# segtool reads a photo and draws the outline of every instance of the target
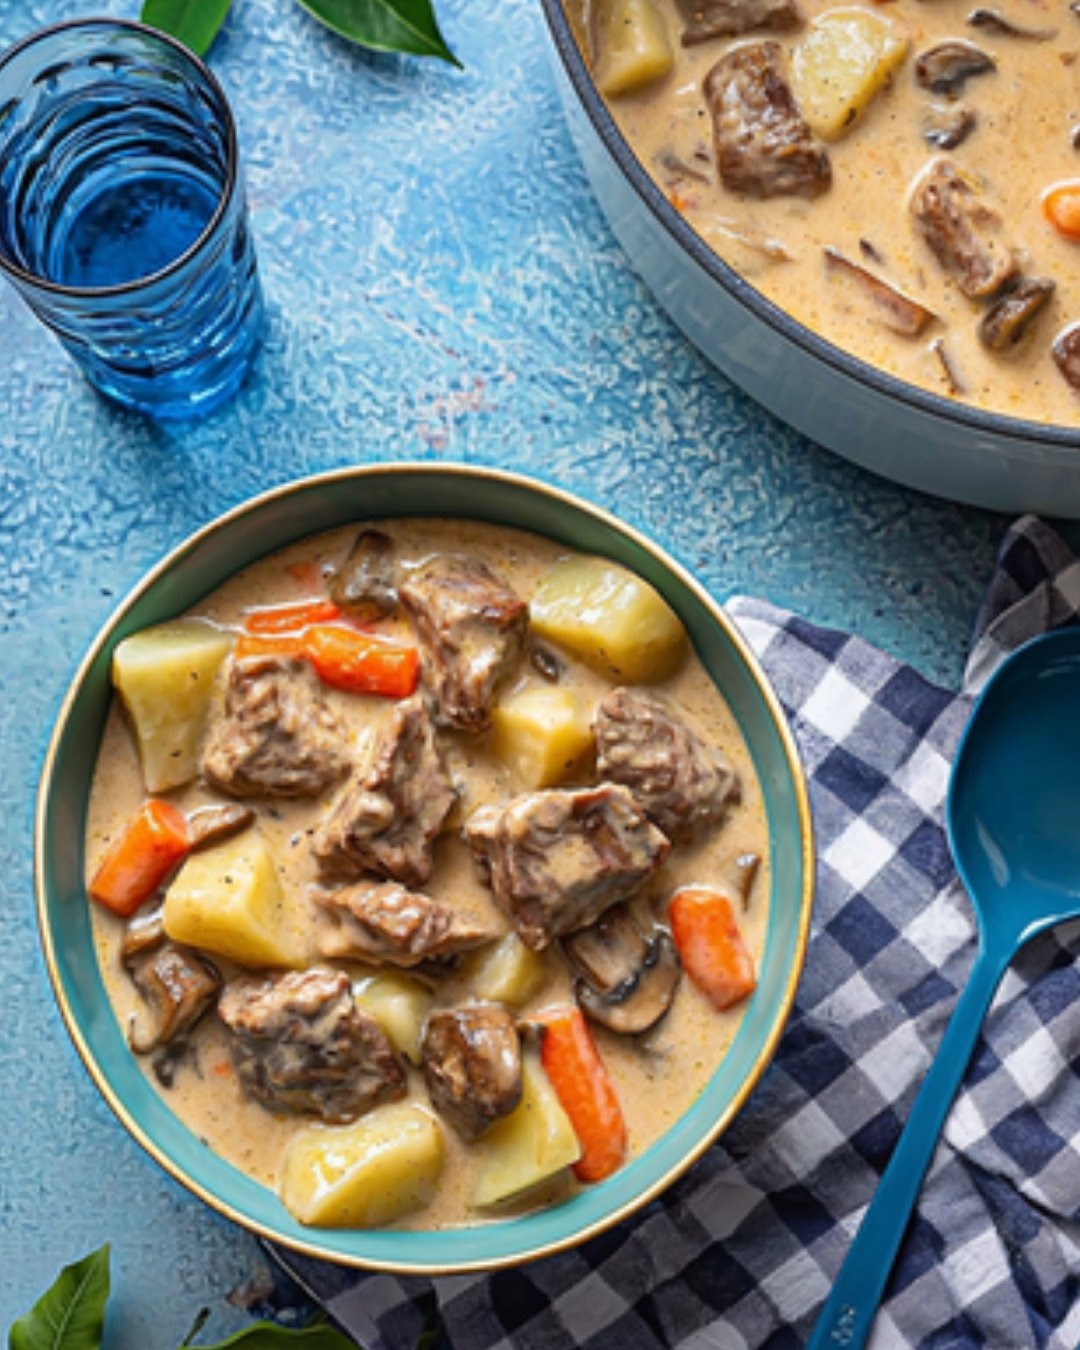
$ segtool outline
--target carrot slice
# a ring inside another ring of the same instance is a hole
[[[668,916],[673,938],[684,968],[691,980],[718,1010],[729,1008],[753,992],[757,982],[753,959],[739,929],[730,900],[720,892],[706,888],[686,887],[676,892],[669,903]]]
[[[169,873],[188,853],[190,846],[186,816],[178,807],[161,799],[152,798],[147,800],[106,854],[89,886],[91,897],[121,917],[130,917],[157,889]]]
[[[619,1099],[580,1009],[567,1006],[542,1013],[541,1063],[581,1143],[582,1156],[572,1169],[578,1179],[586,1183],[602,1180],[620,1167],[625,1158],[627,1145],[626,1127]]]
[[[1062,181],[1048,189],[1042,198],[1043,213],[1054,228],[1066,238],[1080,241],[1080,180]]]
[[[317,623],[331,623],[341,618],[340,608],[329,600],[312,600],[294,604],[250,611],[244,618],[244,629],[251,634],[281,634],[296,633]]]
[[[237,638],[233,647],[233,657],[238,660],[250,657],[272,656],[305,658],[306,654],[300,634],[274,634],[270,635],[242,633]]]
[[[419,656],[416,649],[365,635],[350,629],[328,625],[314,625],[304,633],[302,639],[303,651],[322,681],[338,690],[397,698],[406,697],[415,691],[419,677]]]

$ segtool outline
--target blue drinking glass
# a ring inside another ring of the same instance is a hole
[[[222,89],[205,65],[177,41],[135,22],[93,19],[60,24],[30,36],[0,56],[0,269],[101,392],[124,405],[161,418],[187,417],[216,408],[237,390],[259,349],[264,325],[262,299],[244,197],[234,120]]]

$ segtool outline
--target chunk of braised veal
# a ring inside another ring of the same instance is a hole
[[[233,1034],[231,1049],[240,1084],[256,1100],[272,1111],[314,1114],[335,1124],[351,1121],[377,1105],[406,1096],[405,1074],[379,1022],[357,1007],[348,976],[342,971],[316,967],[308,970],[241,979],[228,984],[218,1004],[218,1015]]]
[[[1055,282],[1049,279],[1021,277],[987,308],[978,326],[978,336],[985,347],[994,352],[1003,352],[1015,347],[1025,338],[1057,288]]]
[[[425,1079],[433,1105],[464,1139],[473,1140],[516,1108],[522,1097],[522,1081],[520,1039],[512,1015],[500,1005],[479,1004],[434,1012],[427,1020],[421,1044]]]
[[[400,587],[400,598],[416,629],[422,656],[423,679],[435,703],[435,717],[440,724],[474,732],[487,729],[497,689],[519,662],[523,649],[528,617],[528,606],[482,562],[473,558],[438,555],[410,573]]]
[[[396,568],[392,541],[379,530],[367,529],[358,535],[342,565],[334,570],[328,581],[328,594],[334,603],[357,619],[366,622],[373,622],[393,612],[397,605]]]
[[[1052,346],[1052,357],[1060,372],[1070,386],[1080,394],[1080,321],[1069,325],[1058,334]]]
[[[431,848],[455,801],[455,793],[438,746],[431,721],[423,701],[418,697],[396,704],[373,729],[358,756],[356,768],[313,838],[313,853],[327,871],[354,876],[369,871],[410,886],[423,884],[432,872]]]
[[[946,158],[932,160],[915,182],[909,204],[918,231],[945,271],[967,298],[974,300],[987,299],[999,292],[1016,274],[1017,264],[1012,252],[1000,239],[1001,218],[983,199],[972,180],[965,176]]]
[[[831,186],[831,164],[827,151],[814,136],[799,109],[787,77],[782,49],[777,42],[769,40],[738,45],[721,57],[704,78],[704,93],[712,118],[719,174],[726,189],[757,198],[791,195],[814,198]]]
[[[795,0],[677,0],[685,22],[681,42],[688,47],[720,37],[738,36],[754,30],[780,31],[793,29],[803,21]]]
[[[331,922],[317,936],[318,949],[324,957],[385,963],[406,968],[434,958],[449,957],[496,939],[499,933],[458,916],[451,906],[391,882],[362,882],[354,886],[317,894],[314,900]]]
[[[510,919],[525,945],[539,951],[556,938],[587,926],[612,905],[630,897],[663,863],[671,847],[668,839],[649,819],[628,788],[607,782],[591,789],[551,790],[525,794],[503,805],[480,808],[465,823],[465,837],[488,879],[496,899]]]
[[[740,787],[737,775],[720,750],[707,744],[657,697],[619,687],[606,695],[599,705],[594,723],[597,751],[597,770],[600,777],[628,788],[647,815],[669,838],[687,833],[703,825],[720,821],[739,796]]]
[[[321,686],[309,663],[297,657],[262,655],[230,660],[227,667],[224,710],[211,729],[203,760],[203,771],[210,784],[234,796],[272,795],[289,797],[318,795],[344,775],[348,768],[345,734],[327,705]]]

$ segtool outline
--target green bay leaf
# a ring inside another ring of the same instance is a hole
[[[440,31],[430,0],[297,0],[303,7],[322,23],[343,37],[373,50],[436,57],[457,66],[461,64],[447,45]]]
[[[200,1346],[197,1350],[357,1350],[356,1343],[322,1319],[303,1327],[290,1329],[268,1322],[257,1322],[212,1346]]]
[[[107,1245],[77,1262],[65,1267],[52,1285],[27,1314],[12,1324],[9,1333],[9,1350],[100,1350],[110,1286],[109,1271],[109,1249]]]
[[[144,0],[140,16],[142,22],[174,37],[199,56],[205,55],[229,12],[232,0]]]

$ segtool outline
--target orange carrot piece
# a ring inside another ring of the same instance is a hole
[[[596,1182],[616,1171],[625,1159],[627,1144],[626,1126],[619,1100],[581,1010],[568,1005],[542,1014],[541,1059],[542,1065],[574,1129],[582,1148],[582,1156],[572,1169],[582,1182]]]
[[[237,638],[233,647],[233,655],[235,659],[244,659],[249,657],[270,656],[295,657],[302,658],[306,655],[300,634],[285,634],[267,635],[242,633]]]
[[[415,691],[419,677],[419,656],[416,649],[365,635],[350,629],[328,625],[315,625],[305,631],[302,638],[303,651],[324,683],[339,690],[397,698],[406,697]]]
[[[340,608],[329,600],[322,599],[251,611],[244,617],[244,628],[247,633],[268,635],[297,633],[317,623],[331,623],[341,618]]]
[[[317,589],[323,580],[323,575],[320,565],[312,559],[307,559],[287,565],[286,570],[290,577],[300,585],[311,590]]]
[[[1060,234],[1069,239],[1080,241],[1080,180],[1059,182],[1044,193],[1041,204],[1044,214],[1049,222]]]
[[[161,799],[151,798],[145,802],[123,833],[108,850],[89,886],[91,897],[121,917],[130,917],[157,889],[169,873],[188,853],[190,846],[186,816],[178,807]]]
[[[669,903],[668,916],[673,938],[684,968],[691,980],[719,1011],[728,1008],[752,994],[757,982],[753,959],[740,931],[729,899],[720,892],[706,888],[686,887],[676,892]]]

